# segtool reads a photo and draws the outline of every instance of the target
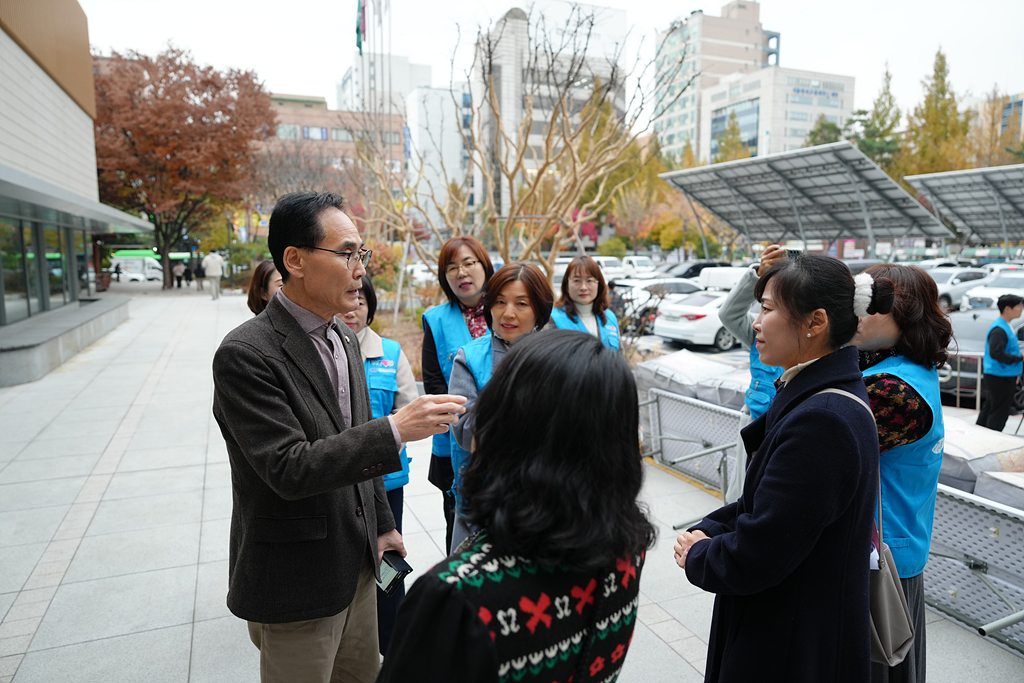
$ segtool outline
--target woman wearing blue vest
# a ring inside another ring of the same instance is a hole
[[[882,263],[857,276],[858,290],[869,291],[872,278],[884,277],[894,282],[894,304],[890,313],[866,315],[863,310],[858,332],[852,342],[860,351],[860,364],[878,431],[884,542],[889,545],[915,625],[915,643],[902,663],[893,668],[876,663],[872,664],[872,682],[925,682],[926,676],[923,571],[928,558],[943,449],[944,429],[937,368],[945,363],[952,330],[950,322],[939,306],[937,284],[924,270],[909,266]]]
[[[561,297],[551,313],[551,321],[554,327],[561,329],[573,329],[591,334],[599,338],[604,346],[617,350],[620,348],[619,327],[616,317],[609,307],[607,288],[602,272],[598,264],[591,257],[583,256],[575,259],[567,266],[561,285]]]
[[[453,440],[451,462],[455,475],[452,489],[457,503],[459,499],[458,488],[462,469],[466,462],[472,446],[476,415],[473,409],[476,399],[510,346],[523,336],[545,326],[550,318],[553,304],[553,294],[547,279],[535,264],[528,262],[516,262],[502,267],[490,280],[484,302],[486,321],[492,336],[475,339],[459,349],[455,358],[447,393],[466,397],[466,411],[452,428]],[[448,548],[449,553],[469,535],[468,530],[457,518],[454,532]]]
[[[486,285],[494,273],[493,266],[483,245],[470,235],[450,238],[442,247],[438,259],[439,284],[448,301],[425,312],[422,317],[424,335],[422,347],[421,367],[425,393],[446,394],[456,352],[465,344],[488,334],[483,301]],[[451,462],[452,437],[448,432],[434,436],[428,480],[444,494],[443,503],[446,526],[446,542],[450,548],[454,524],[455,500],[451,492],[454,477]]]
[[[1024,299],[1016,295],[1008,294],[999,297],[997,304],[999,315],[990,327],[986,336],[985,353],[983,361],[983,377],[981,407],[976,424],[997,431],[1003,430],[1013,404],[1014,393],[1024,367],[1017,338],[1010,325],[1012,321],[1021,316],[1024,309]]]
[[[776,393],[775,382],[783,373],[783,368],[768,366],[761,362],[755,341],[756,334],[752,326],[756,316],[750,309],[755,300],[754,292],[759,279],[777,262],[786,258],[786,250],[780,245],[772,244],[765,249],[758,263],[750,266],[730,292],[719,310],[719,318],[725,328],[748,350],[751,381],[745,395],[739,426],[740,430],[761,416],[768,408]],[[723,499],[727,504],[736,500],[742,495],[745,478],[746,456],[740,449],[736,466],[728,474]]]
[[[379,418],[391,414],[416,399],[418,392],[410,364],[398,342],[381,337],[368,326],[374,319],[377,304],[375,292],[369,275],[363,276],[358,309],[345,315],[342,319],[356,334],[363,359],[373,418]],[[377,596],[378,633],[380,654],[385,653],[393,631],[399,605],[405,593],[404,584],[390,598],[378,589]],[[403,502],[403,487],[409,482],[410,462],[404,446],[401,452],[402,470],[383,475],[388,501],[394,516],[398,532],[402,534]]]

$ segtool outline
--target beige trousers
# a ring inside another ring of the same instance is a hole
[[[276,624],[248,622],[249,637],[260,651],[261,683],[374,683],[379,672],[380,664],[376,609],[376,582],[368,563],[359,579],[352,603],[338,615],[306,621]]]

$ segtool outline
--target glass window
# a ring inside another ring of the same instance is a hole
[[[819,97],[817,100],[818,107],[819,106],[834,108],[838,108],[840,105],[840,100],[838,99],[823,97]]]
[[[695,294],[680,300],[678,303],[690,306],[703,306],[716,300],[718,297],[714,295],[702,294]]]
[[[354,139],[352,132],[350,130],[338,128],[332,128],[330,132],[332,142],[333,141],[352,142]]]
[[[324,127],[312,127],[304,126],[302,129],[302,135],[303,139],[316,140],[328,140],[328,129]]]
[[[89,275],[92,269],[91,254],[92,245],[89,233],[84,231],[76,231],[71,234],[75,235],[77,273],[79,293],[78,299],[89,298],[94,280],[95,274]]]
[[[30,313],[35,314],[42,310],[42,291],[40,275],[41,271],[38,261],[34,238],[34,229],[27,223],[23,223],[22,231],[25,259],[26,277],[28,285],[28,290]]]
[[[789,111],[788,116],[789,120],[802,121],[809,121],[809,115],[807,112]]]
[[[383,144],[400,144],[402,141],[400,133],[394,132],[381,132],[381,139]]]
[[[276,134],[278,138],[295,139],[299,137],[299,125],[281,124],[276,126]]]
[[[49,287],[49,308],[54,309],[67,303],[68,297],[65,291],[64,278],[65,271],[62,229],[55,226],[45,225],[43,229],[43,240],[45,252],[46,271]]]
[[[472,97],[470,93],[462,93],[462,107],[472,107]]]
[[[928,273],[939,284],[948,282],[953,273],[950,272],[937,272],[933,270],[929,270]]]
[[[0,271],[2,271],[3,319],[4,324],[11,324],[29,316],[29,306],[24,257],[23,234],[17,221],[0,218]]]

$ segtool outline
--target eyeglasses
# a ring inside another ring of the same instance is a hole
[[[304,245],[296,245],[300,248],[325,251],[336,255],[345,258],[347,267],[350,269],[353,267],[352,258],[358,256],[358,261],[365,267],[368,263],[372,254],[372,250],[363,248],[356,251],[338,251],[319,247]]]
[[[458,273],[464,269],[467,274],[469,273],[471,268],[481,262],[472,260],[471,260],[466,260],[461,265],[451,264],[444,270],[447,277],[455,277]]]
[[[592,287],[598,285],[598,280],[595,278],[591,278],[583,279],[576,277],[570,279],[569,283],[575,286],[579,286],[585,283],[587,285]]]

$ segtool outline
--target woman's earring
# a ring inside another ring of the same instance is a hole
[[[813,336],[812,335],[811,333],[807,333],[807,337],[809,338]]]

